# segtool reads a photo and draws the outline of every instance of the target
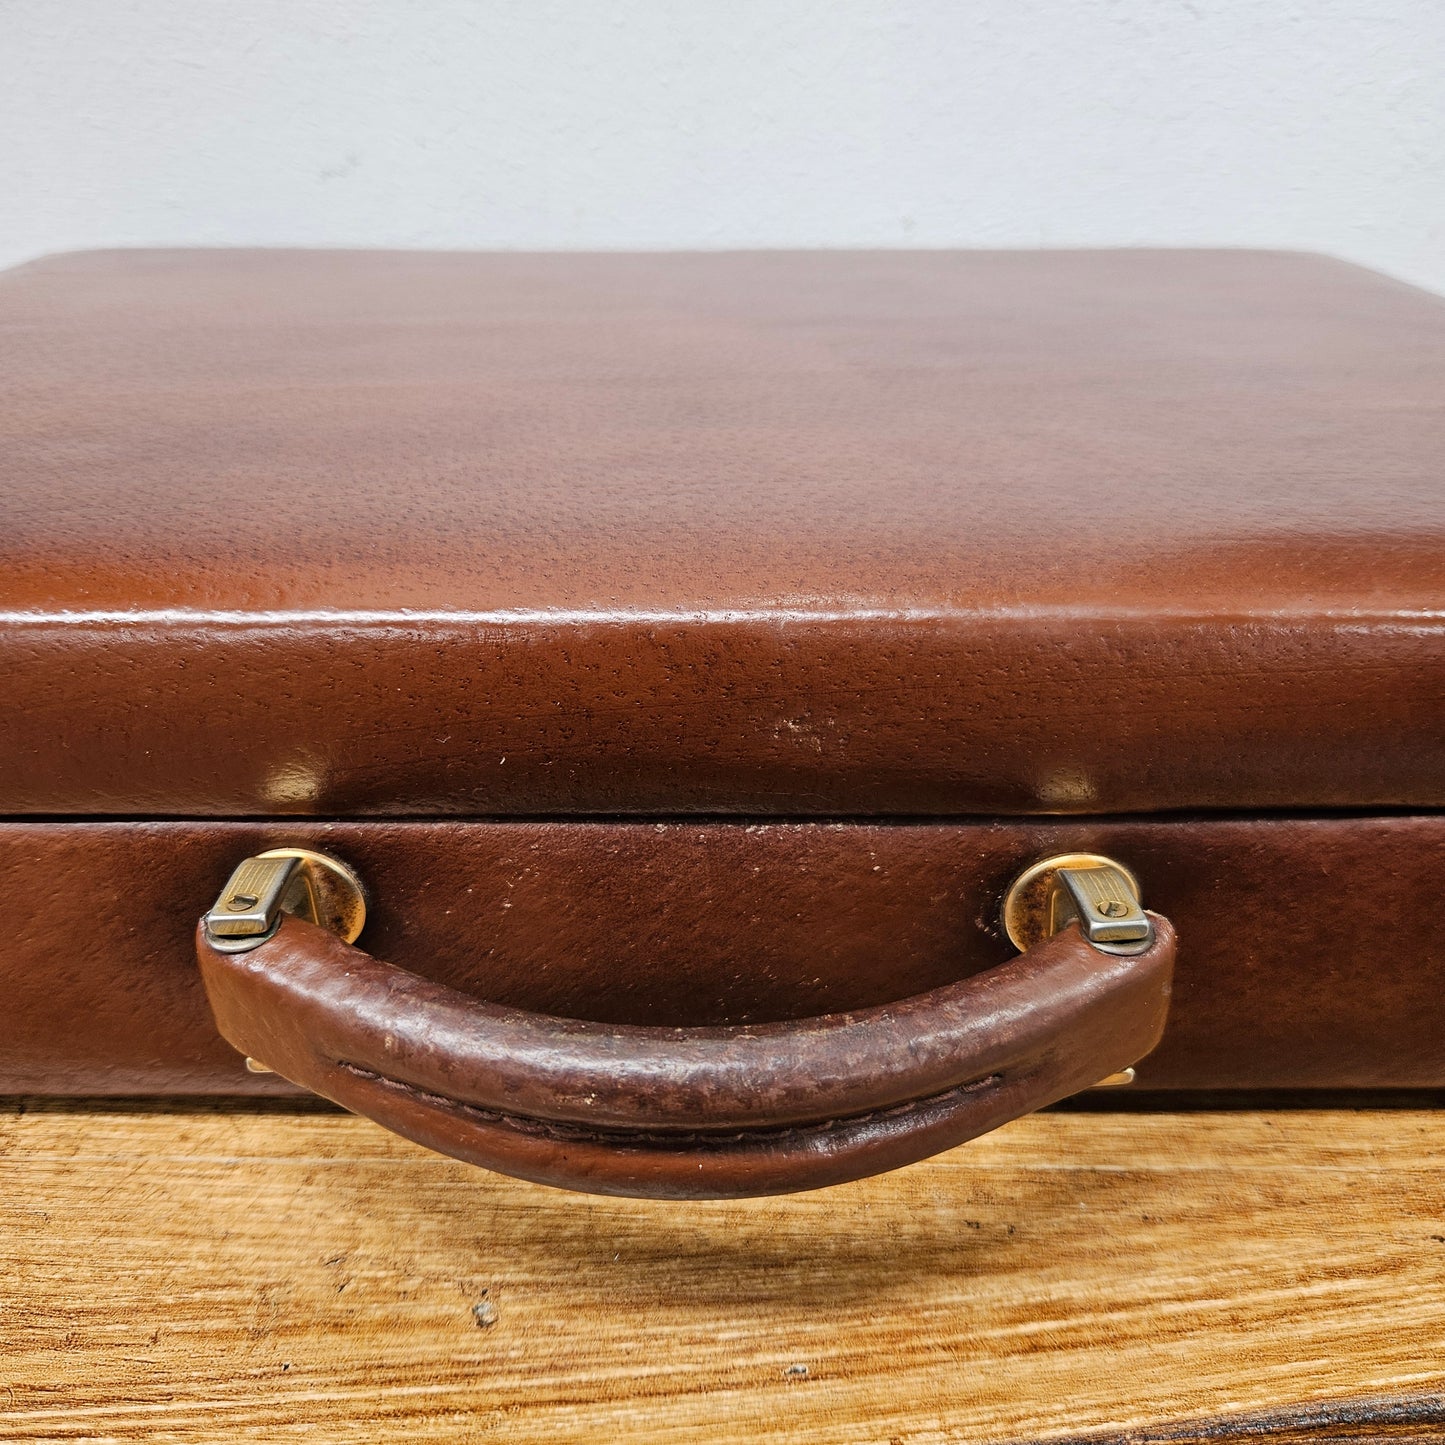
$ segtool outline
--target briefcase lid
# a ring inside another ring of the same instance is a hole
[[[252,250],[88,253],[47,258],[0,275],[0,678],[0,811],[13,815],[551,814],[942,815],[1438,806],[1444,803],[1445,302],[1323,257],[1243,252],[816,253],[493,255]]]

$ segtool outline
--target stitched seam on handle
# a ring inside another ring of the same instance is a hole
[[[739,1144],[819,1137],[875,1122],[891,1122],[949,1104],[989,1090],[1002,1082],[1003,1074],[994,1073],[934,1095],[882,1109],[807,1124],[783,1125],[754,1129],[681,1132],[617,1128],[602,1128],[495,1111],[437,1094],[340,1059],[335,1066],[359,1080],[403,1094],[419,1102],[490,1125],[506,1127],[522,1134],[574,1143],[595,1143],[617,1147],[636,1146],[734,1147]]]

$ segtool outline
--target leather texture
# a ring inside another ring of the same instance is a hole
[[[1326,258],[1243,252],[933,253],[546,256],[263,252],[99,253],[49,258],[0,275],[0,672],[8,693],[0,744],[0,813],[15,816],[1022,815],[1445,807],[1439,707],[1444,690],[1445,302]]]
[[[920,996],[867,1010],[784,1023],[682,1029],[595,1023],[524,1012],[481,1001],[371,957],[312,923],[285,917],[275,937],[246,953],[217,952],[198,927],[196,953],[213,1013],[226,1040],[294,1081],[440,1152],[526,1179],[590,1192],[666,1198],[720,1198],[782,1193],[840,1183],[915,1162],[1073,1093],[1142,1058],[1159,1040],[1167,1011],[1176,944],[1168,921],[1156,918],[1153,946],[1136,957],[1114,957],[1089,946],[1074,923],[1016,960]]]
[[[290,843],[333,853],[357,868],[373,899],[362,945],[375,955],[449,988],[509,1009],[607,1023],[669,1028],[764,1024],[874,1008],[954,984],[1013,956],[998,927],[998,900],[1021,868],[1046,854],[1089,850],[1116,857],[1140,877],[1145,903],[1175,923],[1180,939],[1169,1022],[1132,1089],[1109,1091],[1109,1101],[1188,1090],[1437,1089],[1445,1085],[1437,895],[1445,844],[1445,816],[887,823],[505,822],[15,822],[0,824],[0,896],[7,900],[0,978],[7,1016],[0,1040],[0,1093],[61,1095],[296,1094],[283,1078],[251,1074],[214,1025],[194,959],[193,926],[242,856]]]

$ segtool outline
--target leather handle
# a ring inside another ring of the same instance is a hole
[[[1148,1054],[1163,1033],[1176,946],[1169,922],[1151,914],[1155,939],[1144,953],[1122,957],[1098,951],[1071,925],[1010,962],[892,1005],[783,1023],[697,1028],[613,1025],[550,1017],[488,1003],[373,958],[314,923],[286,915],[273,937],[246,953],[220,952],[199,928],[196,953],[219,1030],[237,1048],[291,1080],[434,1150],[524,1179],[596,1193],[666,1198],[721,1198],[784,1193],[844,1182],[915,1162],[1080,1090]]]

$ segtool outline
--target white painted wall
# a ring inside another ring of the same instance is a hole
[[[0,264],[59,249],[123,245],[274,244],[489,248],[681,248],[831,246],[1245,245],[1330,251],[1445,292],[1445,0],[768,0],[0,0]]]

